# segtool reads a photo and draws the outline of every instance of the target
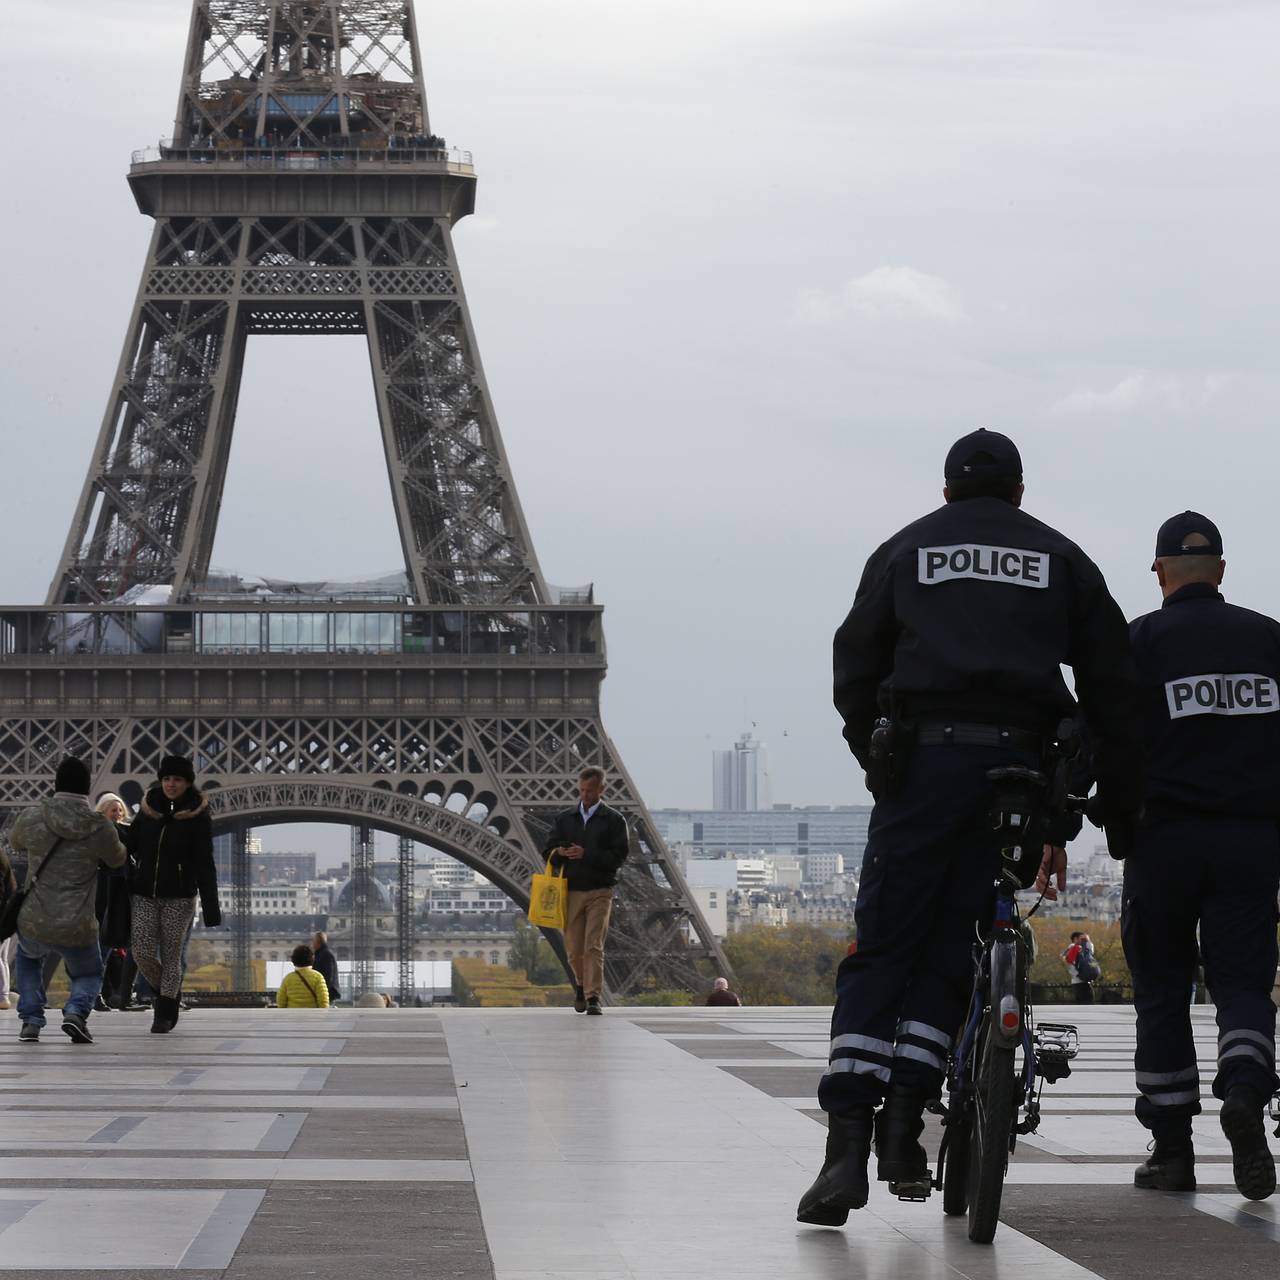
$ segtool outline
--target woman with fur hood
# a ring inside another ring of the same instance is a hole
[[[178,1022],[183,946],[191,928],[198,894],[206,928],[221,924],[208,802],[196,786],[191,760],[171,754],[160,763],[158,785],[150,789],[124,840],[132,858],[129,883],[132,912],[131,942],[135,963],[157,993],[151,1032],[168,1033]]]

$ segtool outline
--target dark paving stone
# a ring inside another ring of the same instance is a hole
[[[474,1189],[468,1184],[435,1184],[406,1187],[389,1184],[296,1184],[270,1188],[223,1279],[230,1280],[352,1280],[365,1277],[393,1280],[494,1280]]]
[[[1001,1220],[1107,1280],[1167,1280],[1171,1277],[1229,1275],[1232,1280],[1273,1280],[1280,1270],[1280,1246],[1263,1231],[1239,1227],[1192,1208],[1190,1198],[1143,1191],[1130,1187],[1005,1187]]]
[[[446,1043],[442,1035],[438,1040],[379,1035],[375,1037],[366,1036],[348,1039],[344,1048],[339,1056],[358,1057],[447,1057]]]
[[[713,1041],[670,1041],[677,1047],[696,1057],[710,1059],[757,1058],[791,1061],[799,1055],[768,1043],[736,1037]]]
[[[359,1066],[329,1068],[329,1076],[321,1092],[325,1094],[342,1094],[356,1096],[385,1096],[412,1095],[445,1097],[454,1095],[453,1070],[447,1066],[419,1067],[381,1067]],[[420,1056],[441,1056],[433,1054]]]
[[[816,1061],[811,1075],[792,1066],[771,1069],[767,1066],[721,1069],[772,1097],[801,1097],[812,1094],[816,1097],[817,1085],[825,1069],[825,1063]]]
[[[729,1027],[713,1022],[704,1022],[693,1019],[686,1020],[646,1021],[632,1019],[638,1027],[658,1035],[721,1034],[731,1037],[738,1037],[740,1033]]]
[[[360,1153],[360,1158],[440,1160],[469,1158],[461,1117],[455,1113],[326,1110],[309,1115],[286,1158],[344,1159]]]

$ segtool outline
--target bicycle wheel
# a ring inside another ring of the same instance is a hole
[[[1015,1049],[1001,1046],[984,1025],[977,1055],[978,1069],[974,1087],[968,1190],[969,1204],[968,1236],[974,1242],[991,1243],[996,1230],[1009,1152],[1009,1141],[1016,1110]]]
[[[953,1216],[963,1215],[968,1207],[968,1194],[972,1124],[970,1107],[956,1107],[950,1117],[946,1128],[947,1150],[943,1176],[943,1210],[946,1215]]]

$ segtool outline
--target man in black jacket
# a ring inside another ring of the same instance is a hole
[[[327,934],[318,930],[314,935],[312,944],[313,954],[313,968],[324,978],[328,991],[331,1006],[337,1003],[340,998],[339,977],[337,961],[332,949],[328,946]]]
[[[1277,1180],[1262,1113],[1277,1084],[1275,1057],[1276,1008],[1270,996],[1277,965],[1276,908],[1280,861],[1280,623],[1226,602],[1218,590],[1225,572],[1221,534],[1207,517],[1188,511],[1168,519],[1158,532],[1154,568],[1163,596],[1163,607],[1132,622],[1130,638],[1142,688],[1146,755],[1145,807],[1134,852],[1125,862],[1122,938],[1135,985],[1137,1118],[1155,1136],[1154,1151],[1135,1173],[1135,1186],[1168,1191],[1195,1190],[1192,1118],[1201,1111],[1196,1049],[1188,1007],[1199,945],[1219,1024],[1218,1065],[1212,1092],[1223,1101],[1219,1120],[1232,1148],[1235,1186],[1255,1201],[1273,1194]]]
[[[553,870],[563,869],[569,885],[567,921],[563,936],[575,979],[575,1011],[596,1015],[602,1014],[601,1000],[604,983],[604,951],[618,871],[629,852],[629,830],[624,816],[601,801],[605,786],[605,772],[596,766],[582,769],[578,781],[580,804],[557,815],[543,854],[551,858]]]
[[[971,948],[976,925],[992,911],[999,848],[990,831],[990,769],[1015,765],[1039,768],[1060,721],[1077,711],[1060,670],[1070,665],[1096,758],[1101,816],[1114,825],[1131,818],[1138,804],[1136,687],[1125,621],[1095,564],[1062,534],[1022,512],[1022,461],[1011,439],[982,429],[957,441],[945,459],[945,505],[893,535],[868,561],[851,610],[834,639],[834,699],[849,747],[865,770],[875,799],[856,906],[858,948],[838,968],[829,1067],[819,1086],[819,1103],[829,1117],[826,1161],[797,1209],[800,1222],[839,1226],[868,1199],[867,1166],[875,1121],[879,1179],[912,1199],[929,1194],[927,1155],[919,1142],[924,1104],[940,1092],[950,1045],[962,1020],[972,979]],[[1065,887],[1065,850],[1046,850],[1041,879]]]

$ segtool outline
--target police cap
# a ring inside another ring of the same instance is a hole
[[[980,428],[956,441],[947,454],[943,477],[949,482],[970,478],[1001,478],[1022,479],[1022,462],[1016,445],[1006,435]]]
[[[1223,556],[1223,547],[1221,535],[1216,525],[1206,517],[1196,512],[1189,510],[1169,518],[1161,525],[1157,535],[1155,555],[1156,559],[1186,555]],[[1199,538],[1192,541],[1196,534]]]

